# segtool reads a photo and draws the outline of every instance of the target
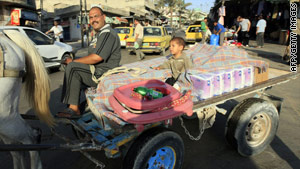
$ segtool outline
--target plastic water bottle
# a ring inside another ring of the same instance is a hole
[[[137,87],[136,89],[135,87],[133,91],[142,95],[142,96],[146,96],[148,89],[145,87]]]
[[[160,92],[153,89],[149,89],[145,87],[136,87],[138,88],[134,88],[134,90],[132,90],[140,94],[150,100],[155,99],[162,98],[163,96],[164,95]]]

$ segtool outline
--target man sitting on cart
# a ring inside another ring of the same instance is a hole
[[[117,34],[110,26],[111,25],[105,23],[105,14],[100,6],[94,6],[90,9],[89,16],[89,20],[90,24],[93,28],[96,33],[95,37],[89,46],[88,51],[88,55],[77,59],[72,60],[71,58],[67,58],[65,62],[67,66],[65,71],[62,92],[62,103],[68,104],[68,108],[61,112],[56,115],[59,117],[74,118],[78,118],[82,115],[79,108],[80,96],[82,86],[87,87],[97,87],[97,83],[91,78],[94,76],[97,78],[101,77],[105,72],[109,70],[119,66],[120,61],[121,57],[121,51],[120,42],[119,38]],[[95,68],[95,72],[96,73],[92,74],[90,68],[91,64]]]

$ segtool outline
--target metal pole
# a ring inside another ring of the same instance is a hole
[[[86,22],[87,25],[85,31],[86,31],[87,41],[87,46],[89,46],[89,30],[88,23],[89,25],[88,21],[87,10],[87,5],[86,0],[84,0],[85,2],[85,19],[87,23]]]
[[[43,31],[42,27],[44,26],[42,26],[43,22],[43,0],[40,0],[40,8],[41,12],[40,21],[41,27],[41,31]]]
[[[93,143],[84,143],[72,144],[66,143],[68,144],[0,144],[0,151],[31,151],[50,150],[62,150],[81,151],[98,151],[103,150],[103,147],[100,145],[96,145]]]
[[[82,0],[80,0],[80,19],[81,23],[80,21],[81,35],[81,46],[83,49],[84,45],[83,37],[84,35],[83,31],[82,18]]]

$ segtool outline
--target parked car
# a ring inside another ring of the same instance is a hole
[[[171,37],[167,32],[165,28],[161,26],[153,26],[149,27],[144,27],[144,37],[143,41],[142,48],[141,50],[146,53],[159,52],[162,54],[160,55],[165,55],[165,52],[168,47],[169,47],[169,43],[171,39]],[[128,50],[130,52],[135,50],[134,45],[135,40],[133,36],[132,36],[126,40],[126,47]]]
[[[196,42],[201,40],[202,38],[201,29],[201,25],[191,25],[187,28],[186,33],[186,42]]]
[[[168,34],[172,36],[170,37],[174,37],[175,35],[175,29],[171,27],[165,27],[165,29],[166,29]]]
[[[134,29],[133,27],[117,27],[113,29],[117,32],[120,39],[120,42],[122,47],[126,47],[126,39],[133,35]]]
[[[74,58],[75,56],[76,50],[73,49],[70,45],[60,42],[55,41],[53,38],[51,38],[42,32],[36,29],[28,27],[16,26],[0,26],[0,31],[5,30],[16,30],[22,33],[32,40],[40,55],[42,56],[45,63],[45,67],[48,68],[55,68],[53,67],[59,68],[60,66],[64,69],[65,65],[61,65],[60,61],[67,58],[68,57]]]

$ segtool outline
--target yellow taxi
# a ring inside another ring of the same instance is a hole
[[[143,43],[141,49],[144,53],[160,52],[162,54],[160,55],[165,55],[165,52],[168,47],[169,47],[169,43],[171,39],[171,35],[168,34],[166,29],[164,27],[160,26],[151,26],[147,27],[144,27],[144,36]],[[135,50],[134,45],[135,40],[133,36],[130,36],[126,41],[126,47],[128,50],[130,52]]]
[[[133,27],[118,27],[114,28],[114,29],[117,33],[119,37],[120,41],[122,47],[125,47],[126,45],[126,39],[133,35],[133,31],[134,31]]]
[[[186,42],[193,42],[200,41],[202,38],[201,29],[201,25],[190,25],[186,30]]]

